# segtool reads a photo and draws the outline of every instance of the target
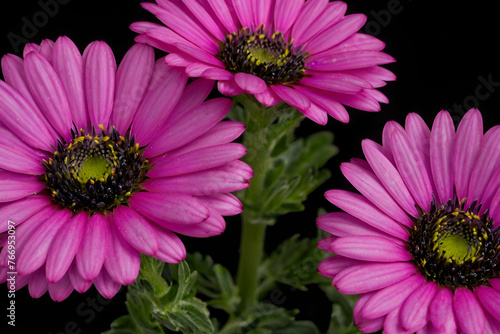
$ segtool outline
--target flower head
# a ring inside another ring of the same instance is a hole
[[[332,234],[317,245],[322,249],[336,254],[322,262],[319,267],[320,274],[333,279],[333,284],[340,292],[348,294],[361,294],[354,311],[354,321],[363,332],[373,332],[383,329],[389,333],[412,333],[418,331],[452,333],[497,333],[500,329],[500,314],[497,306],[500,295],[500,186],[500,126],[495,126],[484,134],[481,113],[473,108],[464,117],[456,131],[451,117],[445,110],[438,114],[430,131],[420,116],[414,113],[407,116],[405,128],[394,122],[388,122],[383,131],[383,146],[367,139],[362,144],[366,160],[356,159],[341,165],[342,173],[361,194],[340,190],[329,190],[325,198],[346,212],[332,212],[319,217],[317,221],[319,227]]]
[[[365,24],[366,18],[363,14],[344,15],[348,6],[342,1],[302,0],[198,0],[174,1],[157,1],[158,5],[144,2],[143,7],[158,17],[166,26],[147,22],[136,22],[130,27],[141,35],[135,39],[171,53],[164,58],[168,65],[183,67],[189,76],[218,80],[218,88],[224,95],[252,94],[266,107],[283,101],[302,112],[307,117],[320,124],[327,124],[327,114],[342,122],[349,122],[349,116],[344,105],[367,111],[380,111],[380,102],[387,103],[387,98],[376,89],[395,79],[394,74],[378,65],[394,62],[394,58],[382,52],[385,44],[374,37],[356,32]]]
[[[62,301],[75,289],[83,293],[93,284],[102,295],[110,299],[122,285],[131,284],[138,276],[141,253],[153,256],[163,261],[175,263],[184,259],[187,251],[176,233],[196,237],[206,237],[220,234],[225,228],[224,215],[233,215],[241,212],[241,204],[230,192],[247,187],[253,170],[239,160],[247,151],[241,144],[230,143],[244,131],[243,123],[229,121],[219,122],[231,108],[232,101],[224,97],[204,102],[214,83],[203,78],[186,85],[188,79],[183,70],[167,66],[162,59],[155,63],[153,48],[143,44],[136,44],[128,51],[117,69],[113,53],[106,43],[98,41],[91,43],[82,54],[68,37],[61,37],[55,42],[44,40],[40,45],[28,44],[23,59],[13,55],[4,56],[1,63],[5,81],[0,81],[0,218],[3,223],[0,229],[0,278],[5,281],[7,272],[17,271],[16,289],[28,284],[31,295],[36,298],[48,291],[53,300]],[[15,268],[8,268],[12,255],[15,259]],[[13,232],[15,236],[15,251],[10,247]]]

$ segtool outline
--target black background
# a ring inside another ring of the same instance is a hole
[[[367,24],[362,31],[375,35],[388,44],[385,51],[397,59],[397,63],[386,66],[396,74],[398,79],[381,89],[390,99],[390,104],[383,105],[380,113],[368,113],[350,109],[350,124],[342,124],[330,118],[329,123],[323,127],[305,119],[297,133],[300,137],[324,129],[334,132],[336,144],[341,151],[327,164],[333,176],[307,199],[305,211],[284,216],[267,232],[266,251],[270,251],[281,241],[297,233],[310,237],[316,234],[315,220],[317,209],[323,207],[330,211],[336,209],[322,197],[325,191],[332,188],[352,189],[340,173],[338,166],[352,157],[362,157],[360,141],[368,137],[380,143],[383,125],[390,119],[403,123],[407,113],[418,112],[430,126],[437,112],[446,108],[457,121],[466,109],[477,107],[482,111],[486,129],[500,123],[500,73],[498,63],[500,30],[494,2],[479,1],[467,2],[466,6],[458,5],[458,1],[439,1],[383,0],[362,1],[348,0],[348,13],[363,13],[368,16]],[[132,44],[135,34],[127,28],[131,22],[156,19],[141,8],[138,1],[59,0],[57,10],[52,7],[50,13],[44,15],[43,3],[55,3],[55,0],[36,1],[8,1],[10,8],[3,7],[0,13],[0,54],[13,53],[22,54],[22,46],[11,42],[9,36],[26,37],[29,41],[38,43],[44,38],[56,39],[60,35],[67,35],[82,49],[93,40],[104,40],[112,47],[118,62]],[[97,333],[109,329],[109,325],[116,317],[125,314],[125,288],[111,301],[102,300],[94,288],[83,294],[74,293],[62,303],[54,303],[47,294],[37,300],[30,298],[26,287],[16,293],[16,328],[7,327],[7,288],[3,283],[0,287],[0,328],[7,328],[3,333]],[[189,251],[200,251],[209,255],[235,273],[236,269],[240,230],[238,218],[230,218],[224,235],[204,240],[182,237]],[[323,331],[327,329],[331,304],[315,286],[306,293],[283,288],[285,301],[281,306],[300,309],[299,319],[314,320]],[[39,24],[26,34],[26,22]]]

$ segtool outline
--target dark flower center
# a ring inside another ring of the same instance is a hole
[[[499,277],[500,271],[499,259],[500,255],[500,228],[494,229],[493,221],[486,211],[482,216],[478,216],[480,206],[476,207],[475,202],[465,211],[463,202],[449,200],[438,208],[433,202],[429,213],[421,211],[415,227],[411,230],[409,241],[410,251],[413,256],[413,262],[420,267],[420,271],[429,280],[450,288],[465,287],[472,289],[477,286],[484,285],[492,278]]]
[[[221,42],[218,57],[225,65],[226,69],[232,73],[237,73],[241,72],[255,75],[263,79],[268,85],[281,84],[292,84],[300,80],[304,77],[305,67],[304,60],[308,54],[299,50],[301,49],[294,49],[291,42],[286,42],[281,32],[277,32],[269,36],[263,26],[259,26],[253,33],[248,28],[244,28],[238,32],[227,35],[225,42]]]
[[[84,130],[72,131],[72,141],[68,143],[59,141],[55,150],[53,158],[42,162],[46,172],[43,176],[43,180],[55,202],[62,206],[70,209],[75,213],[86,211],[91,213],[110,211],[120,204],[126,204],[129,196],[133,193],[141,190],[140,185],[145,179],[147,171],[152,167],[147,160],[142,157],[145,148],[136,143],[134,137],[121,136],[113,126],[108,135],[101,125],[102,132],[96,136],[95,130],[86,134]]]

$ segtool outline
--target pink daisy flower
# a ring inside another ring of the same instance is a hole
[[[165,26],[147,22],[137,22],[131,25],[131,29],[140,34],[135,40],[150,44],[169,53],[164,60],[170,65],[184,67],[189,77],[201,77],[217,80],[220,92],[229,96],[247,93],[254,95],[259,102],[268,107],[282,101],[297,109],[307,117],[320,124],[327,124],[327,114],[346,124],[350,118],[344,105],[367,111],[380,111],[380,102],[387,103],[387,98],[376,89],[395,79],[394,74],[378,65],[394,62],[394,58],[382,52],[385,44],[374,37],[356,32],[366,23],[366,16],[361,14],[344,15],[348,6],[343,2],[323,0],[202,0],[157,0],[157,4],[143,3],[143,7],[155,15]]]
[[[121,286],[133,283],[139,273],[141,253],[153,256],[163,261],[175,263],[185,259],[186,249],[176,233],[194,237],[207,237],[220,234],[226,228],[223,216],[241,213],[241,203],[230,192],[247,187],[252,171],[249,166],[239,160],[247,151],[242,145],[231,142],[245,130],[242,123],[229,121],[219,122],[230,109],[232,102],[229,98],[218,98],[204,102],[214,83],[203,78],[186,85],[187,77],[183,70],[167,66],[162,59],[155,63],[154,50],[149,46],[137,43],[128,51],[117,69],[113,53],[106,43],[99,41],[91,43],[82,54],[68,37],[61,37],[55,42],[44,40],[39,46],[31,44],[26,47],[23,59],[10,54],[3,57],[1,63],[5,81],[0,81],[0,230],[0,277],[3,282],[16,271],[15,289],[28,285],[30,295],[37,299],[48,290],[52,300],[62,301],[74,290],[84,292],[93,284],[104,297],[112,298]],[[13,222],[15,232],[9,229],[7,221]],[[15,249],[9,245],[15,238]]]
[[[394,122],[388,122],[383,131],[383,146],[367,139],[361,144],[367,161],[358,158],[341,165],[342,173],[361,194],[340,190],[326,191],[326,199],[346,212],[327,213],[317,219],[318,226],[333,235],[317,244],[321,249],[337,254],[321,262],[319,268],[320,274],[333,279],[333,285],[343,294],[361,294],[354,311],[354,322],[364,332],[374,332],[382,329],[387,333],[500,333],[500,310],[497,303],[500,298],[500,189],[500,126],[493,127],[483,135],[482,117],[478,110],[472,108],[464,117],[456,131],[451,117],[445,110],[438,114],[430,131],[420,116],[414,113],[407,116],[405,128]]]

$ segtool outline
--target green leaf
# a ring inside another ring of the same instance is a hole
[[[196,293],[195,285],[197,278],[197,272],[191,270],[185,261],[175,265],[166,265],[162,262],[151,257],[143,256],[139,278],[128,289],[126,305],[130,315],[115,320],[107,334],[128,333],[166,333],[172,331],[181,332],[185,334],[198,334],[213,333],[214,329],[209,314],[206,303],[195,297]],[[169,278],[170,283],[163,278]]]

